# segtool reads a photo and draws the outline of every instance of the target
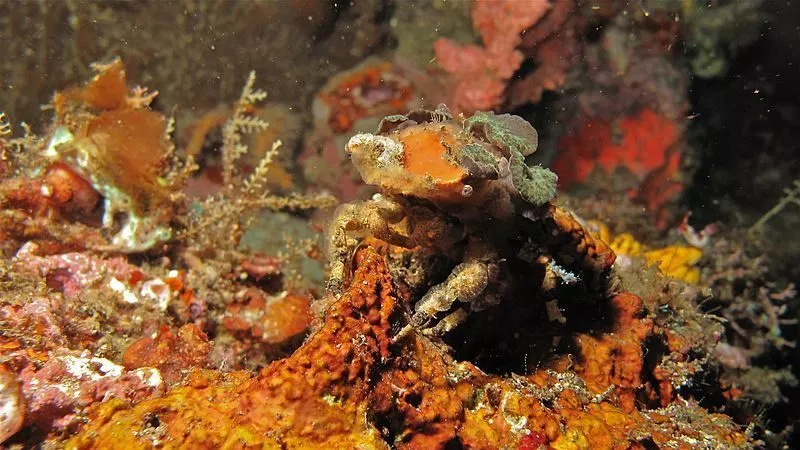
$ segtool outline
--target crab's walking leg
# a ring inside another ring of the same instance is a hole
[[[396,335],[395,340],[399,340],[406,336],[413,328],[421,328],[425,325],[438,313],[449,310],[456,301],[467,303],[471,302],[483,293],[490,281],[490,267],[486,262],[475,259],[458,265],[444,282],[431,288],[425,296],[416,304],[414,313],[409,323]],[[452,319],[440,328],[447,330],[454,328],[466,317],[466,313],[452,313],[444,319]]]
[[[442,337],[463,323],[468,316],[467,310],[463,308],[458,308],[443,318],[434,326],[423,330],[424,335],[436,337]]]
[[[404,217],[402,205],[383,196],[377,195],[365,202],[343,204],[337,210],[334,216],[327,239],[327,255],[331,265],[329,278],[327,286],[329,292],[337,296],[341,294],[346,275],[347,263],[363,237],[370,235],[396,245],[409,246],[408,238],[395,232],[390,225],[401,221]]]

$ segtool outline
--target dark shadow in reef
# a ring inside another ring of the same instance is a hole
[[[606,297],[591,291],[581,283],[560,286],[547,294],[540,293],[543,271],[520,261],[509,263],[514,274],[514,286],[501,303],[483,311],[471,313],[465,322],[446,336],[444,340],[453,350],[455,359],[470,361],[486,373],[501,375],[531,373],[554,358],[567,353],[577,354],[574,335],[581,333],[610,333],[614,318]],[[547,303],[554,301],[565,321],[552,320],[547,309]]]

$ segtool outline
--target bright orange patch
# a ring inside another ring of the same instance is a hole
[[[431,124],[418,127],[413,127],[399,132],[397,137],[404,147],[404,159],[403,163],[406,170],[412,174],[432,177],[437,185],[448,186],[458,185],[459,190],[461,186],[461,181],[467,175],[463,169],[447,160],[447,149],[459,145],[453,127],[439,124]]]
[[[682,123],[669,118],[646,107],[634,115],[624,117],[614,122],[598,118],[585,121],[559,140],[559,153],[551,168],[559,177],[559,187],[563,189],[577,183],[585,182],[596,168],[610,175],[619,167],[625,167],[642,182],[634,196],[647,206],[647,210],[661,229],[667,224],[664,206],[675,199],[684,187],[678,178],[682,153]]]
[[[641,180],[654,170],[668,165],[672,153],[680,136],[677,123],[649,109],[643,109],[637,115],[624,117],[615,124],[601,119],[594,119],[583,123],[578,128],[562,138],[559,144],[559,154],[552,168],[559,176],[559,184],[563,187],[578,182],[583,182],[595,167],[599,167],[607,173],[613,172],[617,167],[622,166],[627,168]]]

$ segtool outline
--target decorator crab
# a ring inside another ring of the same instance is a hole
[[[416,110],[406,115],[388,116],[381,122],[376,134],[358,134],[351,138],[346,149],[365,182],[381,189],[370,200],[340,205],[328,234],[328,248],[331,271],[328,289],[338,296],[348,275],[347,264],[355,249],[364,238],[372,237],[406,249],[422,248],[442,256],[451,263],[452,271],[445,279],[429,288],[416,305],[409,324],[399,333],[398,339],[414,328],[433,335],[442,335],[461,323],[470,311],[477,311],[499,303],[517,276],[530,276],[520,272],[519,267],[543,267],[556,275],[579,277],[586,273],[602,273],[609,269],[615,256],[602,242],[594,240],[570,214],[549,204],[556,194],[557,176],[546,168],[526,165],[525,158],[536,150],[538,143],[537,131],[519,116],[479,112],[469,118],[454,118],[443,105],[434,111]]]

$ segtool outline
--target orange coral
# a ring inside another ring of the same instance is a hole
[[[338,75],[329,81],[318,95],[315,114],[326,119],[329,127],[334,133],[339,134],[351,131],[356,123],[361,119],[405,112],[414,100],[412,87],[395,66],[388,62],[370,60],[351,70]]]
[[[681,184],[676,178],[680,167],[681,153],[681,124],[646,107],[634,115],[627,116],[615,122],[597,118],[584,121],[577,128],[561,138],[558,145],[559,153],[551,168],[559,175],[559,182],[562,188],[587,180],[596,168],[608,174],[621,167],[626,168],[640,180],[641,186],[637,195],[647,206],[649,212],[655,214],[681,190]]]
[[[660,399],[665,409],[640,413],[636,395],[650,376],[644,361],[645,342],[657,332],[645,311],[645,302],[631,294],[618,294],[609,305],[613,328],[605,333],[577,333],[579,360],[566,355],[528,376],[488,376],[468,362],[455,362],[435,344],[420,336],[393,345],[390,336],[400,298],[397,294],[384,259],[369,247],[359,250],[354,259],[355,274],[347,292],[327,309],[322,327],[292,357],[271,364],[253,379],[240,372],[224,375],[208,371],[195,371],[184,386],[161,398],[146,400],[132,406],[116,399],[89,409],[89,420],[66,447],[71,448],[146,448],[157,442],[168,447],[217,448],[355,448],[442,449],[458,443],[466,448],[535,448],[544,444],[553,449],[581,449],[644,448],[652,445],[688,449],[696,439],[720,446],[745,445],[748,439],[723,416],[710,414],[691,403],[675,405],[669,393]],[[682,338],[665,342],[671,352],[687,344]]]
[[[127,348],[123,356],[123,364],[128,369],[135,369],[145,367],[154,367],[159,369],[164,380],[169,384],[173,384],[181,380],[184,371],[190,368],[205,366],[211,347],[205,334],[196,326],[192,324],[187,324],[178,329],[177,334],[164,325],[155,337],[142,337]]]
[[[391,279],[382,257],[367,249],[356,256],[357,267],[351,289],[327,311],[324,327],[290,358],[273,363],[255,378],[246,381],[240,373],[223,377],[202,372],[196,374],[187,387],[177,389],[164,398],[145,401],[132,408],[118,402],[110,402],[90,412],[92,419],[78,436],[67,445],[72,448],[143,448],[152,445],[158,425],[170,438],[163,441],[174,447],[195,448],[285,448],[386,448],[376,429],[366,422],[365,399],[375,370],[381,362],[389,357],[390,318],[396,306]]]
[[[559,155],[552,168],[559,174],[559,180],[563,187],[586,180],[595,166],[610,174],[616,167],[625,167],[641,179],[654,170],[666,165],[677,156],[670,153],[680,137],[678,125],[674,122],[650,109],[645,108],[635,115],[622,118],[617,124],[600,119],[589,120],[578,126],[576,130],[563,137],[559,143]]]
[[[371,399],[374,403],[374,411],[380,417],[385,417],[395,422],[396,443],[398,448],[415,449],[442,448],[457,437],[464,420],[464,405],[474,395],[478,385],[466,381],[454,383],[450,378],[453,361],[441,355],[432,343],[424,339],[415,339],[406,350],[405,357],[394,361],[390,370],[385,371],[372,394]],[[462,376],[481,378],[481,372],[472,366],[468,365],[463,368]]]
[[[442,37],[433,44],[439,65],[450,74],[453,87],[451,106],[458,112],[494,109],[502,103],[505,85],[522,63],[524,56],[517,48],[522,41],[521,34],[542,18],[551,8],[550,3],[544,0],[521,2],[513,0],[481,0],[474,3],[471,16],[474,28],[481,34],[484,46],[460,45]]]
[[[222,318],[222,325],[230,331],[243,334],[245,339],[251,339],[270,344],[278,344],[305,331],[308,327],[311,319],[308,298],[296,294],[286,293],[271,297],[256,289],[249,289],[242,301],[231,304]]]
[[[652,321],[643,317],[645,312],[642,300],[630,293],[621,293],[610,300],[615,315],[614,328],[611,333],[600,336],[584,335],[578,336],[577,341],[581,356],[573,369],[585,379],[590,390],[600,393],[609,386],[615,386],[615,393],[623,410],[629,412],[634,411],[637,391],[642,383],[641,376],[643,370],[644,352],[642,344],[653,328]]]

